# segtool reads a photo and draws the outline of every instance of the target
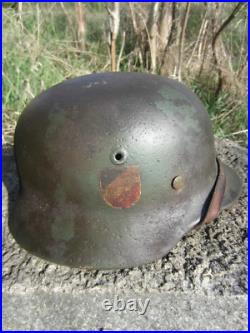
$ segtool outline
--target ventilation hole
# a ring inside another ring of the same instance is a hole
[[[120,161],[124,158],[124,154],[121,152],[119,152],[115,154],[115,160]]]
[[[120,165],[125,163],[127,159],[128,155],[126,150],[122,148],[118,148],[118,149],[114,151],[114,150],[111,151],[110,158],[111,162],[116,165]]]

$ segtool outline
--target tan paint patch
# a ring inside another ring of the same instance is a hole
[[[100,179],[100,188],[102,196],[105,202],[110,206],[114,208],[129,208],[135,204],[140,199],[141,193],[141,182],[139,170],[138,166],[128,166],[130,167],[116,169],[112,168],[106,169],[102,171]]]

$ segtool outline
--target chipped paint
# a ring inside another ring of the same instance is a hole
[[[106,169],[101,173],[100,182],[100,187],[102,196],[105,202],[110,206],[114,208],[129,208],[135,204],[140,199],[141,193],[141,182],[140,178],[139,169],[137,166],[131,166],[121,169]]]
[[[91,88],[98,85],[106,85],[107,83],[107,81],[103,80],[99,81],[90,82],[89,84],[81,86],[84,88]]]

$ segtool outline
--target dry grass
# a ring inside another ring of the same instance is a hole
[[[21,18],[15,10],[9,8],[3,10],[3,144],[12,142],[14,129],[18,117],[27,103],[43,90],[67,78],[91,73],[110,70],[110,58],[107,40],[107,14],[103,3],[87,4],[87,30],[86,51],[79,50],[76,40],[76,29],[74,9],[72,4],[64,2],[63,6],[58,3],[24,3]],[[216,74],[213,63],[207,55],[202,73],[198,73],[200,68],[196,53],[192,53],[202,15],[200,7],[196,6],[191,9],[189,21],[187,27],[187,36],[184,50],[183,73],[183,81],[198,94],[207,108],[212,120],[216,135],[222,138],[226,136],[243,145],[247,145],[247,57],[247,18],[241,16],[223,34],[224,49],[221,53],[225,60],[223,70],[226,84],[222,92],[214,99],[214,90]],[[125,47],[121,56],[120,71],[148,71],[135,60],[134,43],[129,10],[124,3],[121,16],[121,27],[117,45],[117,55],[123,42],[122,32],[126,30]],[[174,46],[169,52],[169,65],[176,55]]]

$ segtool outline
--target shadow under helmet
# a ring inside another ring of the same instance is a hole
[[[216,218],[222,208],[227,208],[240,194],[241,182],[234,171],[217,159],[211,125],[207,112],[195,94],[180,83],[160,76],[140,73],[101,73],[70,79],[43,92],[29,104],[19,118],[15,133],[15,153],[20,183],[20,191],[13,218],[9,223],[11,233],[21,246],[35,255],[56,263],[73,267],[90,267],[98,269],[107,269],[131,267],[150,262],[162,257],[192,228],[202,222],[208,222]]]

